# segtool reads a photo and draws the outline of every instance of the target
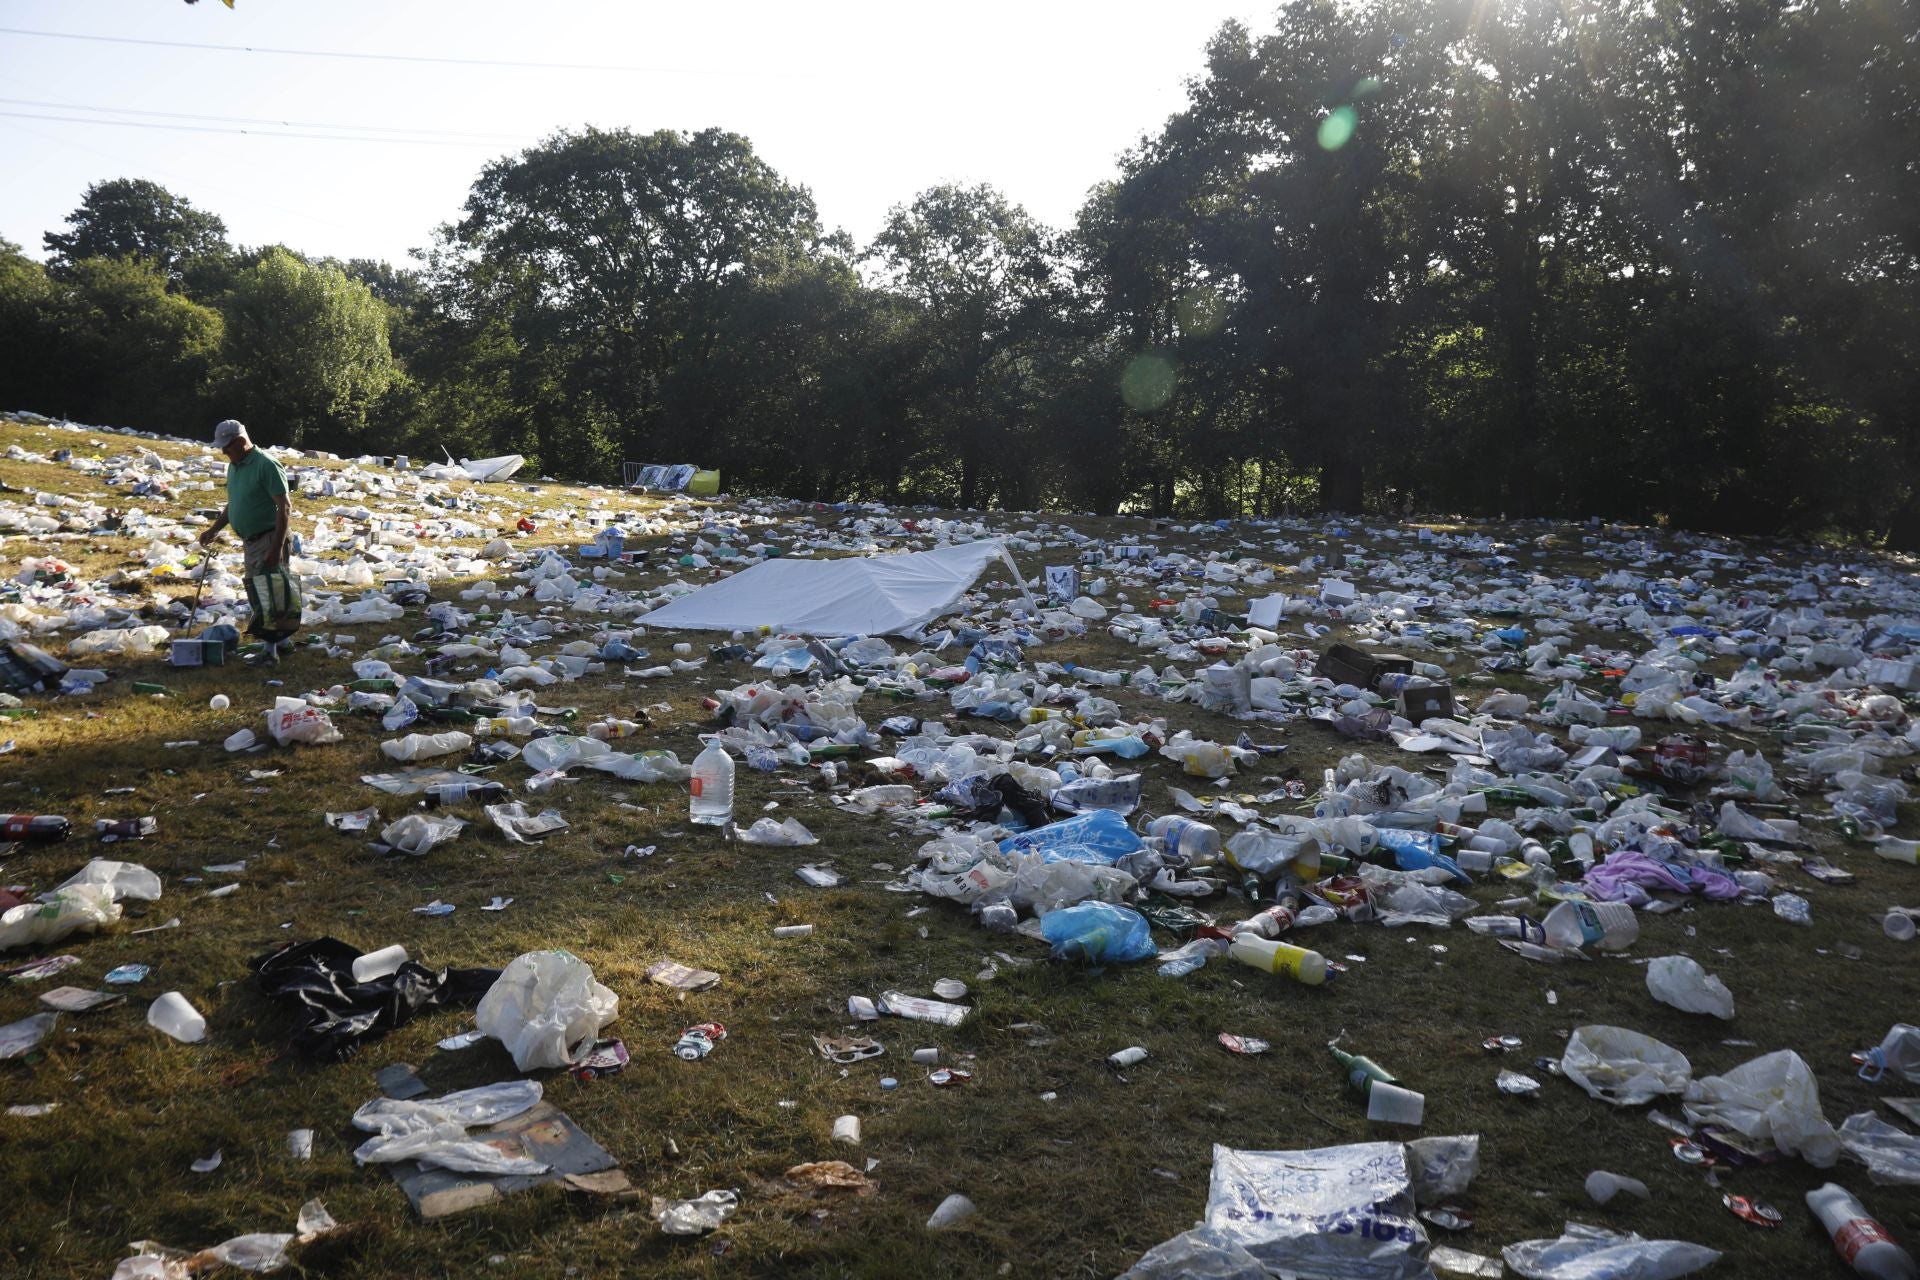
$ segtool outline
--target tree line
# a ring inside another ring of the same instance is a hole
[[[119,179],[93,185],[38,262],[0,245],[0,404],[195,435],[217,414],[257,423],[263,439],[345,452],[524,453],[554,476],[610,481],[624,459],[719,466],[730,489],[815,498],[1220,516],[1311,509],[1620,517],[1739,532],[1828,530],[1920,547],[1920,35],[1920,0],[1376,0],[1287,0],[1267,36],[1227,23],[1208,44],[1183,108],[1126,152],[1065,229],[1044,226],[991,186],[936,186],[897,206],[867,245],[823,227],[811,194],[732,133],[569,129],[483,167],[462,210],[406,268],[230,245],[220,219],[148,181]]]

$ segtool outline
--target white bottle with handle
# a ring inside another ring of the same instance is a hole
[[[691,765],[690,804],[690,822],[702,825],[725,826],[732,822],[735,765],[730,755],[721,747],[717,738],[709,738],[706,746],[695,758]]]

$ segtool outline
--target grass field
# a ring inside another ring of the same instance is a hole
[[[808,770],[738,771],[738,816],[798,816],[822,841],[807,850],[737,846],[687,822],[684,790],[588,774],[548,795],[573,826],[536,847],[512,845],[478,825],[424,857],[380,856],[321,817],[378,803],[386,821],[412,806],[358,781],[384,764],[377,720],[337,715],[344,743],[230,756],[219,744],[273,699],[349,679],[348,661],[305,648],[278,668],[169,669],[159,657],[106,662],[116,676],[89,698],[28,697],[39,718],[0,722],[0,811],[63,813],[77,825],[70,843],[18,849],[0,865],[0,882],[48,889],[95,855],[138,860],[165,878],[166,895],[99,933],[4,960],[71,952],[83,962],[54,980],[0,986],[0,1024],[30,1015],[51,985],[95,986],[117,964],[154,966],[121,1006],[61,1019],[31,1056],[0,1065],[0,1105],[59,1104],[42,1117],[0,1116],[0,1274],[105,1277],[136,1239],[196,1250],[243,1232],[288,1231],[300,1204],[317,1196],[346,1228],[297,1255],[297,1273],[331,1277],[868,1276],[1109,1276],[1201,1215],[1213,1143],[1274,1150],[1410,1135],[1367,1123],[1323,1048],[1338,1033],[1428,1095],[1425,1134],[1480,1133],[1483,1169],[1468,1198],[1478,1223],[1443,1242],[1481,1255],[1581,1220],[1712,1245],[1727,1276],[1845,1274],[1799,1197],[1828,1176],[1796,1161],[1720,1174],[1725,1188],[1772,1202],[1787,1218],[1771,1232],[1741,1222],[1639,1109],[1616,1110],[1551,1077],[1536,1101],[1503,1098],[1494,1074],[1560,1052],[1572,1027],[1604,1022],[1643,1030],[1681,1049],[1704,1076],[1777,1048],[1796,1049],[1818,1073],[1825,1113],[1835,1123],[1893,1091],[1857,1081],[1846,1056],[1916,1015],[1915,950],[1884,938],[1874,915],[1890,903],[1920,904],[1920,874],[1817,834],[1818,850],[1859,877],[1839,887],[1784,873],[1815,910],[1811,929],[1755,907],[1705,903],[1643,921],[1629,957],[1539,966],[1459,929],[1329,925],[1306,936],[1349,972],[1315,989],[1219,961],[1183,980],[1160,979],[1149,965],[1098,971],[1049,961],[1038,943],[976,929],[960,908],[885,889],[926,837],[833,808]],[[546,1094],[619,1159],[642,1195],[634,1204],[541,1190],[457,1217],[420,1222],[382,1170],[355,1168],[350,1118],[385,1065],[412,1062],[434,1093],[517,1077],[497,1042],[445,1053],[434,1042],[471,1025],[464,1010],[428,1014],[343,1064],[311,1066],[281,1052],[290,1022],[250,985],[246,959],[285,941],[325,935],[368,949],[399,941],[427,965],[498,966],[533,948],[571,949],[617,994],[630,1069],[588,1085],[551,1072]],[[710,719],[699,699],[750,675],[738,663],[656,681],[590,677],[543,694],[591,718],[650,706],[656,730],[626,748],[667,747],[690,760]],[[696,508],[553,485],[509,485],[473,519],[503,531],[524,511],[544,526],[530,543],[579,541],[563,514],[610,497],[612,510],[665,513],[686,531],[646,541],[655,564],[622,584],[660,582],[695,536]],[[870,1027],[887,1055],[843,1069],[814,1053],[813,1036],[848,1030],[846,998],[894,988],[923,995],[942,976],[967,981],[976,1013],[954,1031],[887,1019]],[[1648,997],[1644,959],[1689,953],[1727,981],[1740,1007],[1731,1024],[1684,1015]],[[31,555],[57,555],[89,578],[136,564],[144,537],[65,535],[0,541],[0,576]],[[1231,792],[1261,794],[1296,766],[1308,778],[1357,747],[1320,724],[1292,722],[1289,752],[1240,777]],[[737,1187],[740,1211],[713,1236],[665,1238],[645,1209],[647,1196],[687,1196]],[[0,459],[0,483],[126,506],[129,500],[68,467]],[[781,1184],[790,1165],[839,1158],[873,1162],[874,1195],[809,1194]],[[1872,1186],[1858,1164],[1834,1171],[1908,1245],[1920,1245],[1920,1195]],[[208,1040],[182,1046],[145,1026],[146,1004],[176,988],[209,1016]],[[0,423],[0,449],[126,452],[129,440]],[[1143,655],[1098,629],[1027,656],[1130,669]],[[1243,725],[1122,688],[1121,707],[1230,742]],[[1655,1198],[1595,1209],[1580,1184],[1597,1167],[1645,1179]],[[1576,540],[1531,527],[1513,540],[1523,563],[1562,569],[1583,554]],[[667,957],[722,974],[718,988],[683,998],[642,976]],[[139,844],[93,845],[94,819],[153,814],[159,834]],[[908,1055],[931,1044],[974,1074],[966,1087],[934,1088]],[[668,1052],[684,1025],[711,1019],[730,1032],[704,1062]],[[1165,810],[1167,785],[1198,787],[1158,755],[1144,760],[1149,808]],[[840,518],[797,510],[755,535],[790,543]],[[354,655],[424,625],[418,607],[399,623],[352,628]],[[922,1224],[956,1190],[978,1203],[979,1215],[943,1233]],[[1245,530],[1160,536],[1162,546],[1195,552],[1235,546]],[[828,860],[853,883],[816,891],[795,878],[798,864]],[[1268,1055],[1236,1058],[1214,1043],[1223,1030],[1272,1040]],[[852,1112],[865,1126],[857,1153],[829,1141],[834,1118]],[[564,639],[590,637],[609,620],[557,611]],[[284,1135],[301,1126],[317,1132],[311,1162],[289,1160]],[[1104,1058],[1136,1043],[1152,1056],[1120,1077]],[[219,501],[211,491],[142,507],[175,513]],[[1421,769],[1433,760],[1366,743],[1367,755]],[[656,661],[680,638],[704,652],[712,636],[651,635]],[[1522,1037],[1515,1061],[1480,1046],[1494,1033]],[[1758,744],[1779,758],[1771,737],[1718,735],[1721,751]],[[1087,532],[1117,535],[1144,523],[1072,520]],[[812,937],[775,942],[772,927],[804,921]],[[458,905],[445,919],[413,913],[435,897]],[[868,723],[909,707],[865,700]],[[168,696],[134,695],[134,679],[165,683]],[[224,1163],[203,1176],[188,1165],[218,1150]],[[301,499],[301,530],[329,500]],[[1471,892],[1489,906],[1506,892],[1484,883]],[[1217,897],[1204,905],[1232,919],[1240,905]],[[500,914],[479,911],[494,894],[515,900]],[[244,859],[240,876],[201,870]],[[132,935],[178,915],[179,929]]]

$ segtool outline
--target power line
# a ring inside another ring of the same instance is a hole
[[[201,133],[241,135],[259,138],[288,138],[358,142],[362,143],[480,147],[487,144],[456,139],[395,137],[303,132],[283,130],[262,130],[234,127],[200,126],[149,121],[101,119],[85,117],[10,111],[0,111],[0,117]]]
[[[526,136],[423,128],[345,124],[146,110],[0,97],[0,104],[58,110],[93,112],[183,120],[209,121],[222,123],[271,125],[286,128],[304,128],[342,131],[437,136],[507,142],[528,141]]]
[[[563,63],[345,51],[306,50],[278,47],[231,45],[0,27],[0,34],[142,46],[305,57],[503,68],[653,74],[697,74],[690,69],[590,63]],[[698,74],[715,74],[704,70]]]

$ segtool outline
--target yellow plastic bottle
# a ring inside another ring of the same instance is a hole
[[[1285,973],[1306,985],[1324,984],[1327,974],[1327,963],[1320,953],[1277,940],[1242,934],[1233,939],[1228,948],[1229,955],[1240,962],[1263,972]]]

